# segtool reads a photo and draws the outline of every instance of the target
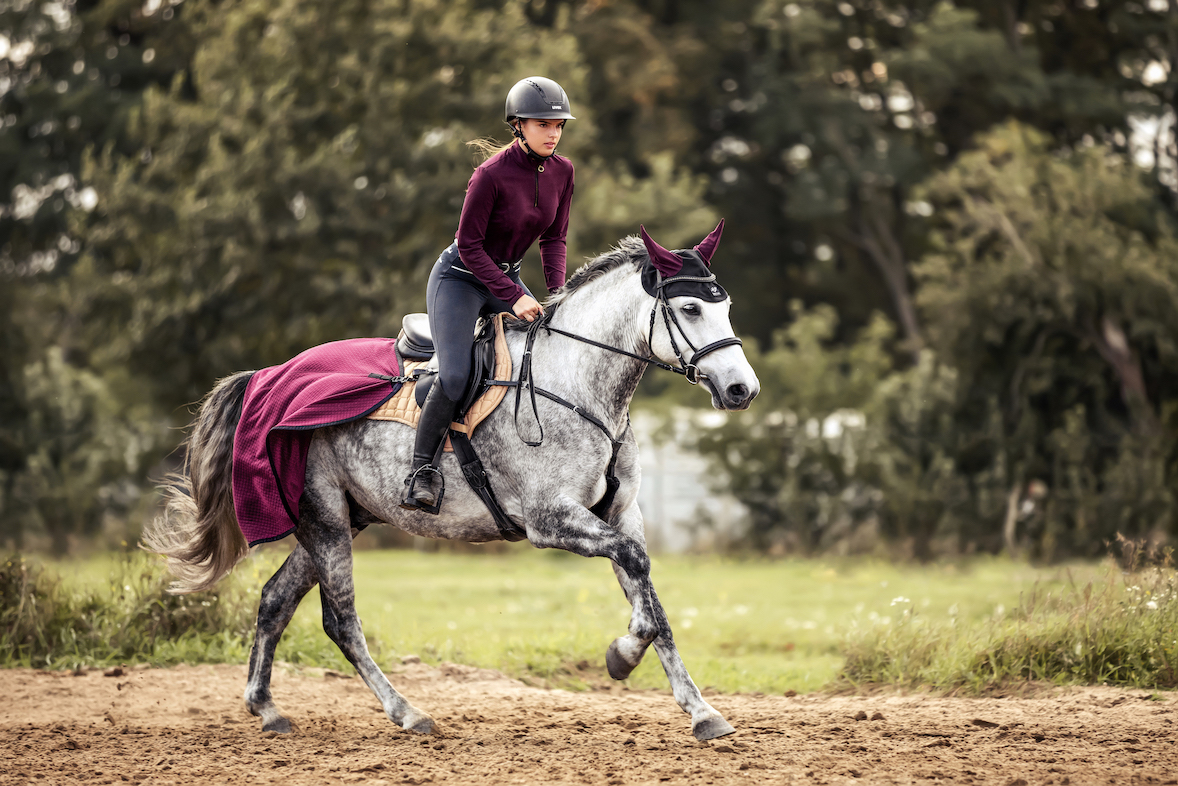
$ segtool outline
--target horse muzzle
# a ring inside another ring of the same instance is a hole
[[[748,381],[734,381],[724,385],[719,385],[711,378],[705,375],[701,380],[711,395],[713,407],[718,410],[729,411],[742,411],[748,409],[752,401],[759,392],[759,383],[755,379],[750,385]]]

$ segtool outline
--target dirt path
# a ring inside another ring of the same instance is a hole
[[[299,726],[292,736],[264,733],[243,708],[244,666],[206,666],[132,670],[118,677],[93,671],[80,675],[13,670],[0,672],[0,784],[114,783],[155,784],[505,784],[577,783],[600,784],[921,783],[939,781],[1017,786],[1047,784],[1178,784],[1178,693],[1151,700],[1147,693],[1100,688],[1066,691],[1031,699],[947,699],[918,696],[713,696],[708,699],[739,729],[735,735],[702,744],[691,738],[688,719],[666,694],[650,692],[571,693],[532,688],[496,673],[457,666],[407,665],[391,677],[401,692],[440,721],[441,735],[420,738],[392,726],[360,679],[331,676],[319,670],[277,671],[274,682],[276,701]]]

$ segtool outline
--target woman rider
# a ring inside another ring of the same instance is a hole
[[[566,236],[574,179],[573,164],[554,153],[566,120],[573,119],[566,94],[554,80],[534,76],[515,83],[507,96],[504,115],[516,139],[486,160],[470,177],[455,240],[438,258],[427,285],[427,310],[440,371],[422,407],[403,507],[438,513],[442,481],[437,465],[441,447],[470,375],[474,327],[479,315],[506,311],[531,322],[544,311],[520,279],[520,264],[527,249],[538,239],[546,285],[550,293],[564,285],[566,265]]]

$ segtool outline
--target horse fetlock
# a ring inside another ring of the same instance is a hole
[[[653,619],[644,616],[631,621],[628,629],[631,636],[642,643],[641,645],[643,649],[656,639],[659,634],[659,628]]]
[[[700,741],[704,741],[728,735],[735,732],[735,728],[717,711],[708,706],[706,711],[693,716],[692,731],[695,738]]]
[[[626,679],[635,668],[640,664],[647,646],[633,636],[624,636],[616,639],[610,644],[606,654],[607,669],[611,677],[616,680]]]
[[[267,732],[271,731],[283,734],[293,733],[294,727],[290,720],[283,716],[273,701],[268,699],[263,701],[252,701],[247,698],[246,702],[247,710],[253,715],[261,718],[263,722],[262,731]]]

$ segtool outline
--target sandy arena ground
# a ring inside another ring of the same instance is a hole
[[[0,784],[371,784],[718,784],[968,783],[1026,786],[1045,784],[1178,784],[1178,693],[1151,700],[1147,692],[1101,688],[1046,692],[1035,698],[939,699],[922,695],[806,696],[715,695],[708,698],[738,729],[734,735],[701,744],[691,737],[688,719],[665,693],[621,690],[578,693],[533,688],[490,671],[450,665],[437,668],[411,663],[390,676],[400,691],[438,720],[441,733],[422,738],[393,727],[361,680],[318,670],[275,670],[274,691],[278,704],[298,726],[289,737],[264,732],[242,706],[245,666],[207,666],[130,670],[122,674],[0,671]]]

